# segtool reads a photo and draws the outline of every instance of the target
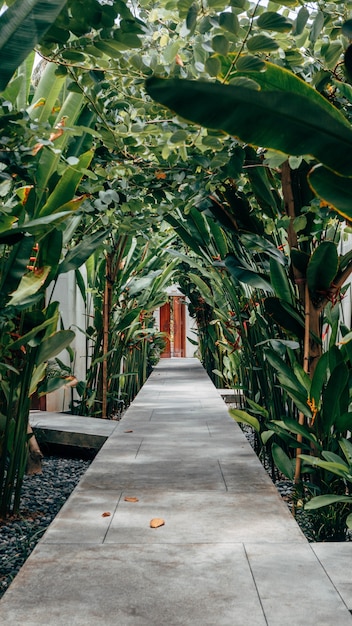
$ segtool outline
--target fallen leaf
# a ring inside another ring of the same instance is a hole
[[[125,430],[124,433],[131,433],[134,431],[132,430]]]
[[[150,522],[150,527],[153,528],[157,528],[162,526],[165,525],[165,521],[161,518],[153,518]]]
[[[109,512],[104,512],[103,514],[102,512],[102,517],[106,517],[111,516],[111,513]]]
[[[124,499],[124,501],[129,502],[137,502],[140,500],[136,497],[127,497],[127,495]]]

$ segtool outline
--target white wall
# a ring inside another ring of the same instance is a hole
[[[85,335],[77,329],[86,329],[86,314],[84,301],[79,290],[76,285],[75,273],[72,271],[59,276],[51,301],[59,301],[60,305],[60,313],[63,323],[65,329],[71,329],[77,334],[71,345],[75,352],[75,361],[73,365],[73,373],[78,380],[85,380],[86,374],[86,342]],[[71,388],[63,388],[46,396],[46,405],[47,411],[65,411],[69,410],[69,404],[71,400]],[[70,363],[67,351],[64,351],[57,356],[68,366]],[[85,267],[82,266],[80,271],[85,278]],[[48,293],[52,293],[49,287]]]

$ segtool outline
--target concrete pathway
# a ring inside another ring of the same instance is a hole
[[[112,433],[116,426],[116,422],[112,420],[104,420],[82,416],[76,416],[69,414],[45,411],[34,410],[30,411],[29,420],[31,426],[35,432],[39,441],[44,441],[51,444],[56,444],[81,448],[92,448],[96,450],[100,449],[107,439]]]
[[[196,359],[173,359],[161,361],[121,421],[117,425],[77,487],[0,602],[0,624],[15,626],[265,626],[351,626],[352,588],[344,585],[346,579],[339,570],[339,554],[332,565],[328,554],[308,544],[238,426],[228,415],[226,406]],[[350,561],[343,544],[341,548],[341,568],[350,571]],[[150,528],[150,520],[161,517],[166,523],[158,528]],[[328,576],[334,576],[344,592],[344,600]],[[319,559],[331,566],[328,575]]]

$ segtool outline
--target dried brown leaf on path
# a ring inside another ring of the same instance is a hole
[[[161,518],[153,518],[150,522],[150,527],[153,528],[157,528],[162,526],[165,525],[165,520],[164,520]]]

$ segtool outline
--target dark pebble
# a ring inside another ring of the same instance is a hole
[[[62,458],[48,455],[43,461],[43,475],[25,476],[22,491],[20,515],[15,519],[8,519],[0,523],[0,598],[3,594],[51,522],[57,514],[89,465],[89,460]]]

